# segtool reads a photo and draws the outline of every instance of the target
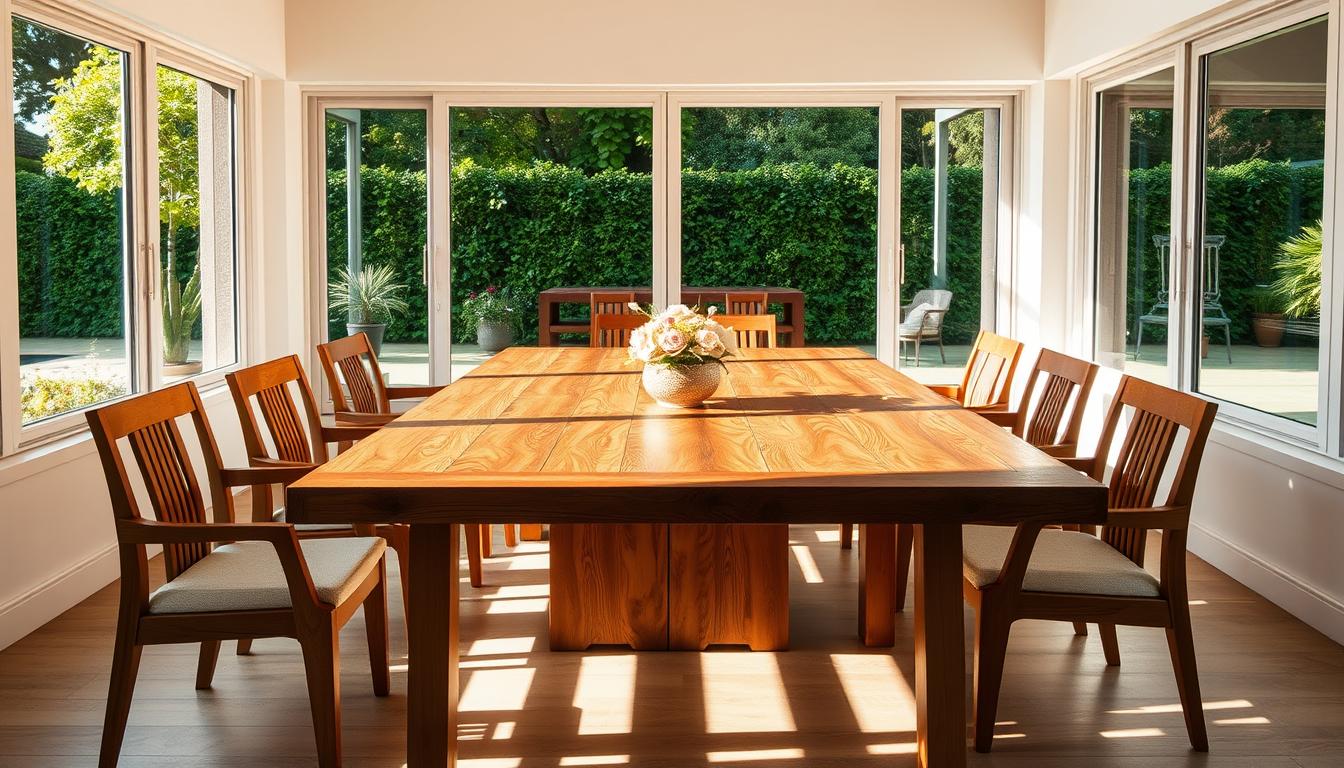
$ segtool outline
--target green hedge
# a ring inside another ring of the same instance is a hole
[[[1320,164],[1295,167],[1287,162],[1251,161],[1211,169],[1207,175],[1206,232],[1227,237],[1220,253],[1221,305],[1232,321],[1232,341],[1250,343],[1254,338],[1250,323],[1251,293],[1255,286],[1271,283],[1276,276],[1274,266],[1280,244],[1322,216],[1323,168]],[[1130,220],[1128,286],[1142,286],[1141,292],[1131,289],[1126,323],[1132,334],[1138,315],[1148,312],[1159,294],[1161,263],[1151,235],[1168,233],[1170,217],[1170,166],[1165,164],[1154,168],[1130,171]],[[1143,280],[1137,276],[1138,257],[1142,257]],[[1154,330],[1152,340],[1161,339],[1161,333]]]

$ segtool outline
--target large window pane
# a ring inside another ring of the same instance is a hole
[[[781,345],[857,345],[872,355],[876,341],[876,299],[879,127],[876,107],[704,107],[682,109],[681,206],[682,299],[722,305],[728,291],[767,293],[768,311],[776,313]]]
[[[1171,68],[1101,91],[1097,105],[1096,212],[1096,357],[1100,363],[1156,383],[1169,384],[1167,361],[1171,268],[1171,173],[1173,72]]]
[[[159,64],[156,68],[157,89],[159,209],[163,372],[166,382],[237,362],[236,248],[235,243],[233,90]]]
[[[367,333],[378,352],[380,367],[392,384],[428,384],[430,380],[429,317],[426,275],[427,219],[427,112],[419,109],[327,109],[326,116],[327,237],[329,301],[329,338],[334,339],[360,332]]]
[[[588,344],[590,297],[593,290],[629,292],[646,303],[652,290],[652,111],[645,108],[535,108],[455,108],[451,110],[452,292],[452,377],[462,376],[507,344]]]
[[[14,83],[21,402],[24,425],[126,394],[133,386],[128,292],[127,180],[124,149],[127,142],[127,54],[20,18],[12,18]]]
[[[1202,357],[1197,366],[1197,388],[1203,393],[1308,424],[1316,424],[1318,406],[1323,180],[1325,146],[1328,39],[1325,16],[1206,56],[1202,61],[1204,118],[1202,247],[1192,256],[1198,260],[1199,282],[1193,294],[1201,299]]]
[[[900,287],[900,324],[898,328],[902,363],[907,374],[926,383],[947,383],[957,381],[979,330],[995,328],[997,285],[997,218],[999,199],[1000,112],[996,108],[907,109],[902,111],[901,236],[905,262],[903,282]]]

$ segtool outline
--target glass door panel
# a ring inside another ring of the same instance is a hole
[[[392,384],[430,384],[430,320],[427,284],[427,110],[420,109],[329,109],[325,112],[328,316],[328,338],[334,339],[362,331],[376,344],[381,369]]]
[[[653,257],[652,110],[647,108],[547,107],[455,107],[450,110],[451,177],[452,375],[454,381],[507,345],[588,345],[591,297],[595,292],[630,293],[643,304],[651,301]]]
[[[997,214],[999,205],[1000,111],[996,108],[954,108],[903,109],[901,113],[901,203],[900,234],[904,260],[904,279],[900,286],[898,340],[902,371],[923,383],[950,383],[958,381],[978,331],[995,329],[997,285]]]
[[[683,301],[723,306],[727,292],[766,293],[768,311],[776,314],[781,345],[857,346],[872,356],[876,350],[879,118],[877,107],[683,107],[681,110],[681,268]]]

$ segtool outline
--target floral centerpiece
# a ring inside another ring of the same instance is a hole
[[[461,321],[468,333],[475,331],[478,344],[484,352],[495,353],[513,344],[517,317],[509,289],[491,285],[481,292],[472,291],[463,303]]]
[[[690,407],[700,405],[715,392],[720,382],[724,358],[737,352],[735,332],[713,319],[715,308],[711,306],[707,314],[680,304],[671,306],[656,315],[632,302],[629,308],[648,317],[648,322],[630,333],[629,359],[645,363],[642,380],[645,390],[661,405],[673,407]]]

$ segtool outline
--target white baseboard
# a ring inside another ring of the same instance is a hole
[[[34,631],[118,578],[119,574],[117,547],[113,544],[0,606],[0,651]]]
[[[1344,645],[1344,602],[1301,580],[1228,540],[1204,526],[1192,523],[1188,545],[1191,552],[1337,642]]]

